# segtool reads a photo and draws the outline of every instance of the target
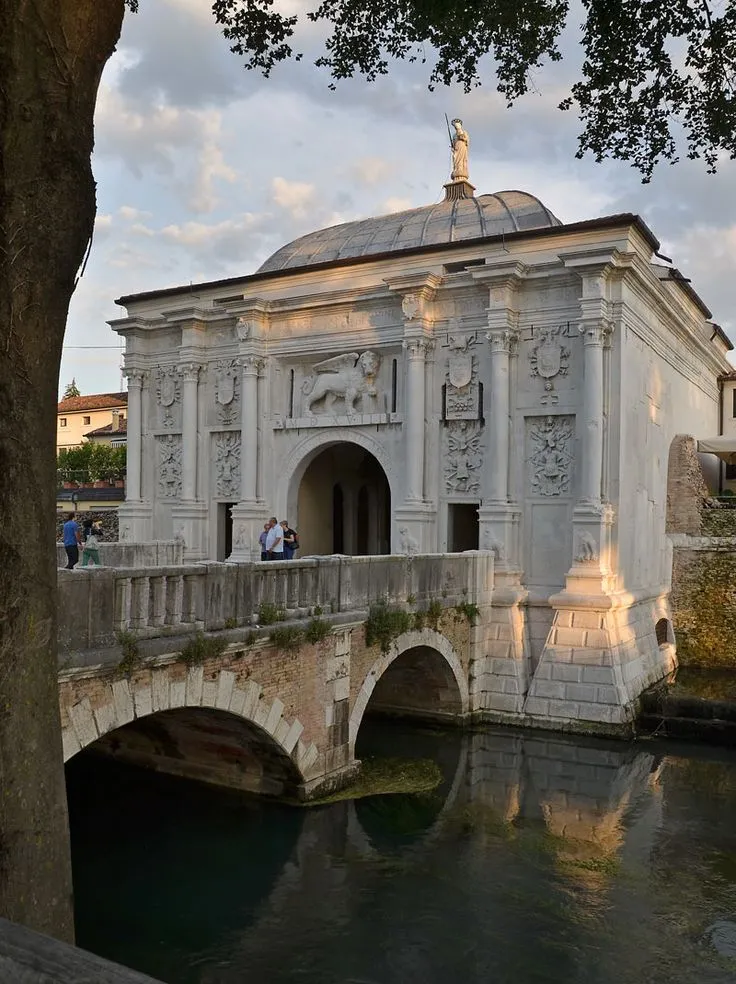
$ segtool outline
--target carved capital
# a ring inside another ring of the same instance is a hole
[[[184,382],[197,382],[198,380],[199,374],[203,367],[201,365],[193,363],[184,363],[179,368],[179,372]]]
[[[145,371],[137,368],[125,368],[123,371],[123,375],[128,379],[128,388],[135,387],[141,387],[146,377]]]
[[[244,376],[257,376],[264,365],[263,360],[256,356],[252,355],[242,356],[240,362]]]
[[[423,338],[411,338],[403,340],[403,348],[406,352],[409,360],[424,360],[431,347],[431,341]]]
[[[486,338],[490,342],[492,353],[511,353],[515,346],[518,340],[518,332],[507,328],[501,329],[492,329],[486,333]]]
[[[584,346],[602,347],[606,344],[613,330],[613,326],[610,322],[600,320],[593,322],[584,322],[579,327],[579,331],[583,335]]]

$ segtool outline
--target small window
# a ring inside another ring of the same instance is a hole
[[[67,419],[65,418],[60,418],[59,421],[59,426],[62,427],[66,427],[67,425]]]
[[[731,481],[736,480],[736,464],[726,463],[725,472],[725,476],[726,480]]]
[[[736,419],[736,387],[734,387],[732,391],[732,416]]]
[[[397,397],[398,393],[397,378],[397,359],[392,359],[392,366],[391,389],[391,412],[396,414],[397,408]]]
[[[89,416],[84,416],[83,419],[83,424],[86,425],[90,425],[91,421],[91,417]]]
[[[671,624],[668,619],[664,618],[658,620],[655,626],[655,630],[657,642],[660,646],[668,643],[672,641],[672,633]]]

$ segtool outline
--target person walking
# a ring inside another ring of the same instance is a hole
[[[278,523],[276,517],[271,517],[269,524],[269,529],[266,541],[266,549],[269,560],[284,560],[283,530]]]
[[[270,523],[266,522],[263,531],[259,536],[259,540],[261,552],[261,556],[260,557],[261,561],[265,561],[269,560],[266,545],[269,529],[270,531]]]
[[[71,512],[68,519],[63,526],[63,542],[67,556],[68,562],[65,569],[73,569],[79,560],[79,545],[81,542],[81,536],[79,524],[75,520],[75,513]]]
[[[100,530],[98,524],[91,524],[83,546],[81,567],[87,567],[90,558],[96,567],[101,566],[99,554]]]
[[[287,520],[282,520],[280,524],[283,531],[284,555],[285,560],[293,559],[295,552],[299,547],[297,532],[290,528]]]

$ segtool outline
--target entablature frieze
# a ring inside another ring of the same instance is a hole
[[[403,415],[399,413],[380,413],[368,414],[356,413],[358,414],[332,415],[322,414],[318,416],[305,416],[297,418],[281,418],[273,421],[273,430],[295,430],[334,427],[344,427],[394,425],[401,425],[403,421]]]

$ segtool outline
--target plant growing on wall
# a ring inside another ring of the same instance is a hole
[[[325,639],[331,632],[331,624],[325,620],[314,617],[308,623],[304,632],[304,636],[307,643],[316,644]]]
[[[122,657],[117,667],[119,671],[125,675],[130,675],[141,666],[141,659],[138,641],[135,635],[131,631],[123,630],[116,633],[116,639],[122,650]]]
[[[472,603],[464,602],[455,606],[455,621],[458,622],[464,619],[472,626],[475,625],[480,613],[477,605]]]
[[[179,654],[179,658],[188,666],[199,665],[207,660],[219,657],[227,647],[228,643],[225,639],[211,636],[205,636],[201,631],[191,636]]]
[[[365,640],[368,647],[379,645],[382,652],[387,654],[393,641],[401,635],[412,628],[413,620],[410,614],[397,606],[390,606],[387,601],[383,600],[371,605],[368,616],[365,622]]]
[[[283,620],[285,616],[284,612],[274,604],[269,602],[262,602],[258,610],[258,624],[265,626],[274,624],[279,621]]]
[[[295,651],[301,646],[305,639],[305,632],[301,629],[295,626],[285,626],[273,629],[269,637],[271,643],[278,649],[284,651]]]

